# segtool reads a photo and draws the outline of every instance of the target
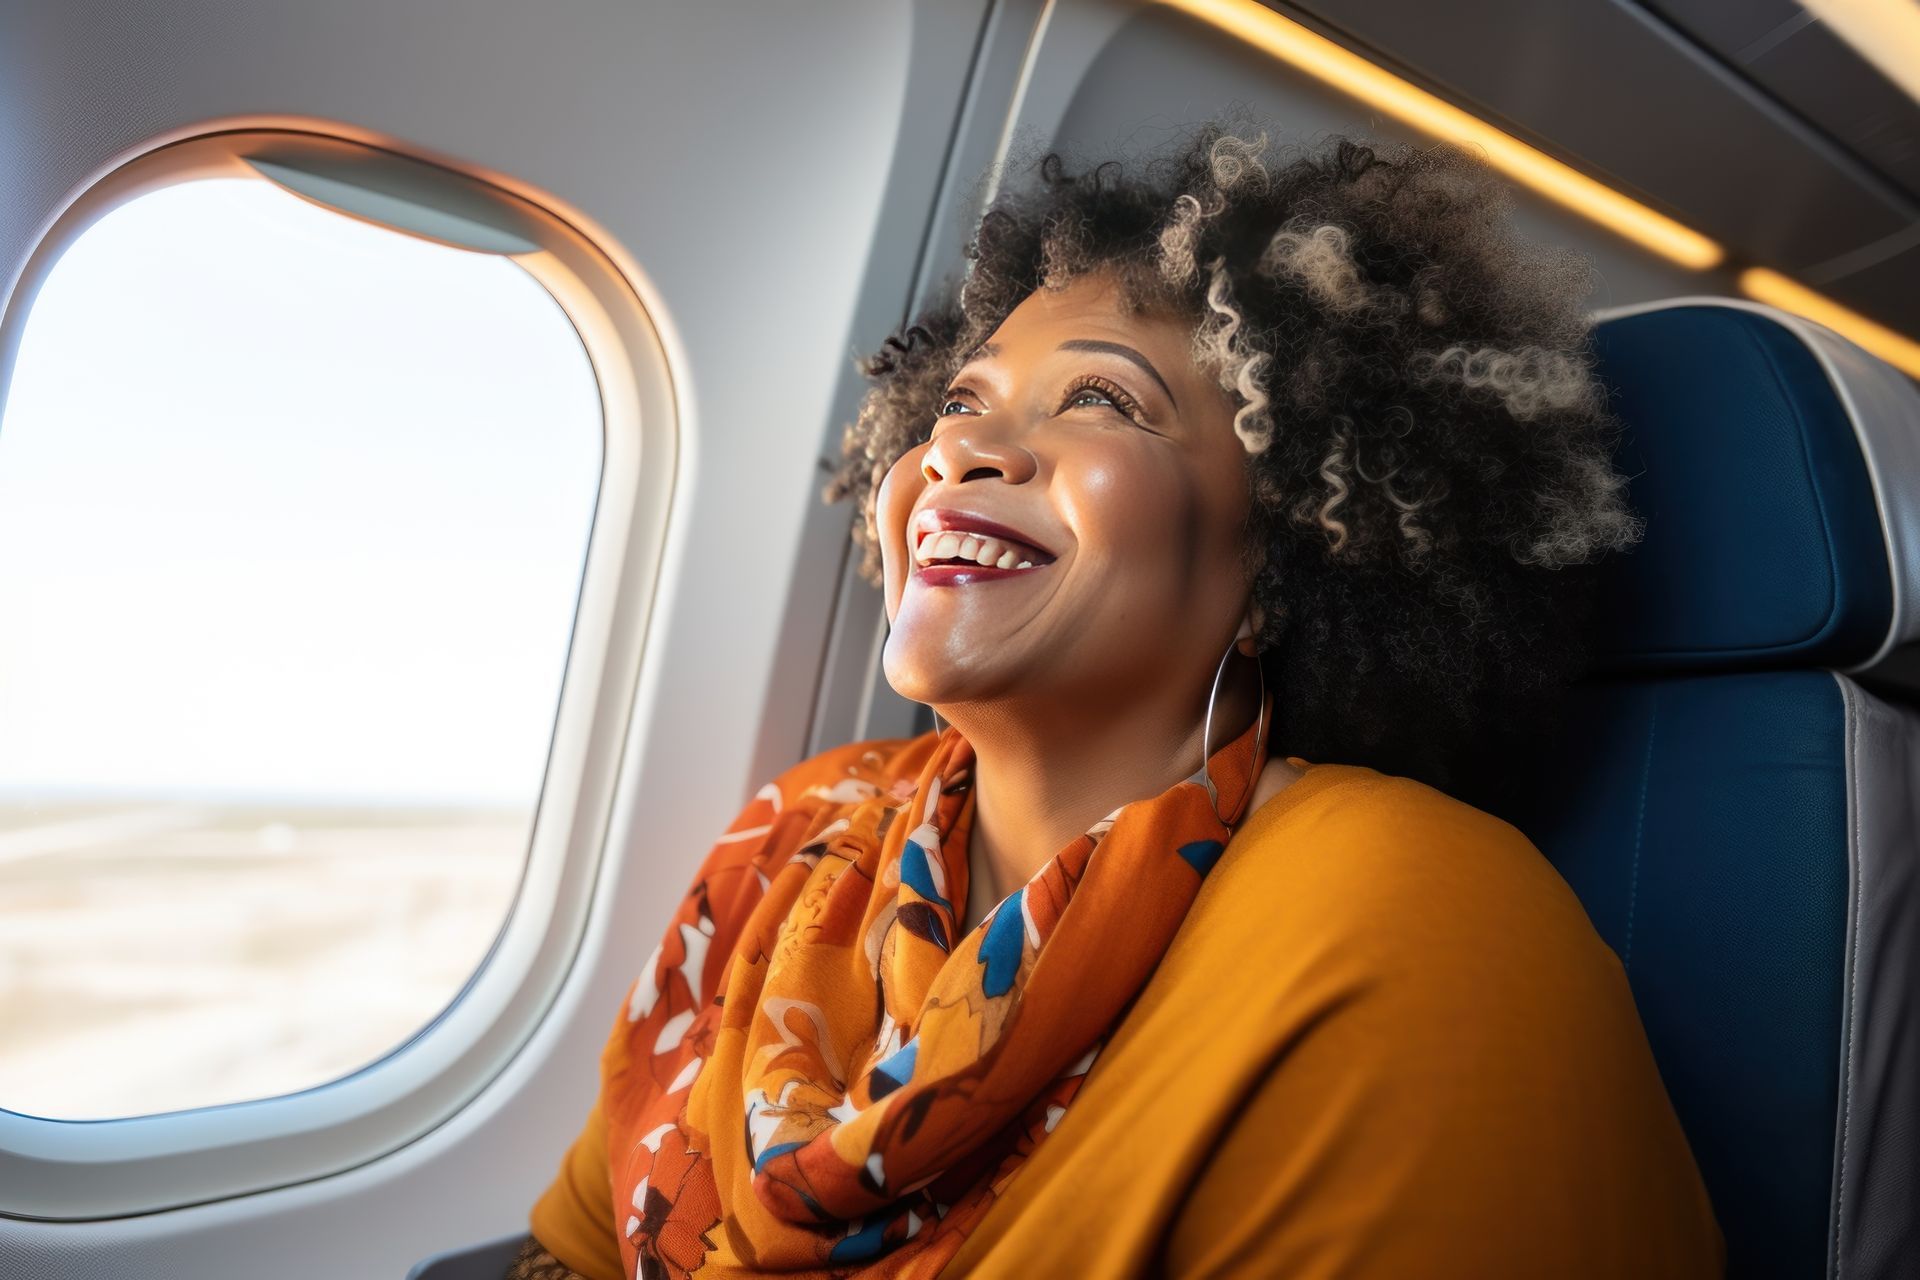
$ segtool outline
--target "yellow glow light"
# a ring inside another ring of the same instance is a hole
[[[1802,7],[1916,101],[1920,101],[1920,7],[1908,0],[1802,0]]]
[[[1725,260],[1723,247],[1704,235],[1637,202],[1252,0],[1163,0],[1170,5],[1233,35],[1329,86],[1358,99],[1424,134],[1482,149],[1489,163],[1523,186],[1684,267],[1706,271]]]
[[[1836,331],[1911,376],[1920,377],[1920,343],[1842,306],[1828,298],[1774,271],[1764,268],[1750,268],[1739,275],[1737,283],[1742,292],[1753,299],[1805,317]]]

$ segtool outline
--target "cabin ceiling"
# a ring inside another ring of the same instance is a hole
[[[1920,336],[1920,106],[1791,0],[1648,0],[1569,0],[1543,5],[1534,0],[1312,0],[1296,6],[1268,0],[1270,7],[1307,23],[1523,139],[1722,242],[1737,265],[1770,266],[1903,333]]]

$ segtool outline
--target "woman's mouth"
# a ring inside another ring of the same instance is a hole
[[[938,529],[920,532],[913,554],[915,565],[914,580],[928,586],[951,586],[1023,576],[1044,568],[1052,559],[1035,548],[1008,538],[978,534],[961,529]]]
[[[1025,568],[1004,569],[994,566],[956,564],[929,564],[915,570],[911,580],[926,586],[957,586],[1009,578],[1028,576],[1046,566],[1030,565]]]

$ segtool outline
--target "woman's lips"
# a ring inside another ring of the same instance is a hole
[[[919,512],[910,524],[909,543],[917,549],[923,540],[946,532],[962,537],[991,538],[1019,548],[1022,558],[1045,563],[1055,558],[1052,552],[1020,530],[987,518],[977,513],[947,508],[929,508]]]
[[[1003,569],[975,564],[938,563],[917,567],[911,580],[930,587],[962,586],[976,583],[1030,576],[1044,571],[1047,566],[1042,564],[1025,569]]]

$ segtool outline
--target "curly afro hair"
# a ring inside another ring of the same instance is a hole
[[[1117,160],[1073,174],[1057,152],[1037,164],[1038,182],[995,198],[967,248],[965,277],[860,364],[871,386],[844,440],[844,460],[825,498],[858,497],[864,574],[879,580],[874,497],[893,461],[930,436],[943,392],[962,361],[1025,297],[1098,270],[1116,275],[1127,305],[1190,319],[1193,360],[1236,404],[1233,427],[1248,452],[1247,568],[1260,618],[1259,651],[1276,709],[1275,746],[1308,759],[1368,765],[1478,800],[1498,793],[1502,761],[1556,726],[1561,692],[1588,668],[1594,560],[1635,543],[1644,530],[1610,461],[1620,428],[1595,375],[1586,299],[1595,277],[1583,256],[1522,240],[1510,225],[1511,190],[1472,153],[1447,144],[1420,150],[1335,137],[1278,165],[1265,161],[1266,134],[1249,142],[1215,123],[1200,127],[1176,153],[1127,173]]]

